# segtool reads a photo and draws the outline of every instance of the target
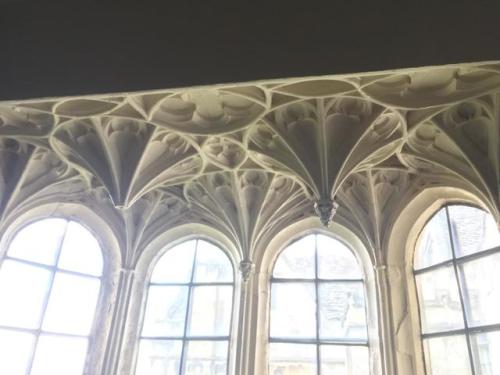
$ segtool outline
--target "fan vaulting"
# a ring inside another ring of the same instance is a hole
[[[21,213],[39,205],[56,202],[74,202],[88,205],[105,217],[121,236],[124,262],[132,267],[145,245],[166,229],[187,223],[206,224],[222,232],[233,242],[248,266],[256,249],[265,245],[281,229],[308,216],[319,215],[322,222],[327,225],[336,211],[334,220],[351,228],[373,249],[379,249],[396,214],[419,192],[428,187],[447,186],[463,189],[477,195],[498,219],[500,207],[500,112],[500,63],[484,63],[364,74],[276,80],[172,90],[8,102],[0,103],[0,225],[5,226]]]

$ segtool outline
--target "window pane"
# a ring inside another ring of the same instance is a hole
[[[317,354],[316,345],[293,344],[275,343],[271,343],[269,349],[269,375],[317,375]]]
[[[184,242],[168,250],[160,259],[155,266],[151,279],[151,282],[158,283],[163,283],[167,282],[176,283],[189,283],[191,279],[194,254],[196,244],[196,240]]]
[[[192,288],[192,297],[190,317],[188,331],[190,336],[228,336],[231,319],[232,301],[232,286],[200,286]]]
[[[488,213],[478,208],[467,206],[448,206],[454,237],[453,235],[455,249],[457,256],[462,256],[489,249],[500,245],[500,235],[493,217]]]
[[[28,225],[19,231],[9,246],[8,255],[17,258],[49,265],[55,265],[57,254],[67,222],[66,220],[57,218],[51,218],[38,221]]]
[[[465,336],[459,335],[454,335],[456,336],[439,337],[423,340],[427,372],[427,375],[466,375],[471,374],[468,351]]]
[[[357,283],[349,283],[330,282],[319,284],[320,329],[320,338],[325,339],[356,339],[367,340],[366,315],[363,285],[361,282]]]
[[[420,236],[419,243],[415,256],[414,265],[414,269],[419,269],[443,262],[452,258],[452,254],[449,230],[446,213],[446,209],[441,209],[438,213],[433,216],[426,225]]]
[[[494,332],[475,334],[471,335],[471,339],[472,351],[476,370],[476,374],[489,375],[500,374],[500,332]]]
[[[182,348],[182,341],[164,340],[152,340],[142,339],[140,342],[138,360],[137,364],[136,375],[178,375],[180,367],[180,360]]]
[[[463,315],[455,273],[452,265],[439,269],[423,273],[415,276],[418,292],[421,317],[422,333],[438,332],[464,328]]]
[[[228,345],[227,341],[189,341],[187,343],[185,364],[184,365],[184,375],[226,375],[227,371],[227,363]]]
[[[321,345],[321,370],[322,374],[349,375],[369,375],[369,351],[367,347],[359,346],[347,346],[325,345]]]
[[[34,344],[34,335],[27,333],[0,329],[0,374],[13,375],[25,375],[26,371],[32,352]]]
[[[62,250],[57,267],[64,269],[83,273],[98,276],[102,275],[103,262],[101,250],[99,243],[92,233],[81,225],[75,222],[70,222],[63,242]]]
[[[186,286],[150,286],[147,299],[147,303],[142,336],[174,336],[178,337],[183,336],[189,288]]]
[[[292,338],[316,338],[316,325],[315,290],[314,283],[294,283],[276,283],[272,285],[271,294],[271,331],[270,333],[272,337]]]
[[[66,333],[84,335],[89,335],[91,330],[96,308],[100,287],[100,281],[97,279],[78,276],[61,273],[57,273],[55,278],[42,328],[47,331],[62,333]]]
[[[51,275],[50,271],[37,267],[10,260],[5,260],[1,266],[0,271],[0,324],[6,326],[26,328],[39,328],[43,305],[48,292]]]
[[[197,249],[194,279],[195,282],[233,282],[233,268],[228,258],[224,252],[213,244],[205,241],[199,240]]]
[[[353,253],[342,242],[330,237],[322,235],[317,235],[318,257],[318,277],[322,279],[362,279],[362,273],[358,263]]]
[[[315,278],[315,235],[310,235],[304,237],[288,246],[279,256],[274,267],[273,276],[277,278]]]
[[[47,335],[41,335],[38,342],[32,370],[30,375],[79,375],[83,374],[87,349],[87,339],[68,337],[51,336]]]
[[[467,316],[469,325],[473,326],[500,323],[500,252],[486,257],[464,263],[461,267],[464,276],[466,289],[465,298],[467,309]]]

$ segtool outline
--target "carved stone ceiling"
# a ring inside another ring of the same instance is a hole
[[[121,238],[125,263],[133,265],[144,246],[168,228],[185,223],[207,224],[225,234],[241,252],[242,259],[251,259],[254,252],[280,230],[297,220],[317,214],[326,225],[336,209],[335,220],[352,228],[375,250],[382,246],[385,234],[400,209],[421,190],[433,186],[457,187],[475,193],[499,219],[500,205],[500,124],[499,120],[500,62],[364,74],[276,80],[195,88],[0,103],[0,212],[2,225],[35,206],[53,202],[80,202],[92,207],[109,221]]]

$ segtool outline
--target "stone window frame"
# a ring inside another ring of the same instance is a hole
[[[227,373],[231,375],[234,373],[240,353],[239,336],[241,321],[239,299],[242,281],[238,268],[241,257],[228,238],[213,228],[200,224],[186,224],[170,229],[154,239],[143,251],[133,271],[133,279],[131,283],[130,298],[128,302],[127,322],[122,334],[124,338],[123,351],[120,356],[120,363],[118,367],[118,374],[134,374],[137,366],[139,347],[139,342],[141,338],[141,332],[144,320],[147,297],[151,276],[157,263],[162,256],[171,249],[180,244],[192,240],[203,240],[215,245],[227,256],[233,269],[233,301],[230,332],[228,349],[229,351]]]
[[[60,218],[78,223],[88,230],[96,239],[100,245],[103,261],[102,276],[98,277],[100,281],[100,289],[97,301],[93,323],[88,338],[89,342],[84,369],[84,373],[95,374],[101,373],[105,365],[107,349],[109,344],[109,336],[111,332],[112,316],[110,312],[114,303],[117,291],[116,282],[120,261],[120,254],[118,242],[110,226],[96,212],[82,204],[68,203],[50,203],[32,208],[19,214],[15,219],[5,223],[0,230],[0,264],[3,262],[9,249],[10,244],[18,232],[28,225],[44,219],[53,218]],[[52,268],[56,270],[57,266]]]
[[[358,236],[348,228],[335,222],[328,228],[321,226],[317,219],[309,218],[286,228],[277,235],[257,256],[255,275],[255,282],[253,288],[255,308],[257,312],[253,328],[256,333],[251,344],[255,346],[254,357],[250,374],[257,374],[268,375],[269,352],[270,300],[271,279],[275,263],[279,255],[293,242],[309,234],[323,234],[346,244],[353,253],[363,273],[366,310],[366,318],[368,334],[369,362],[370,375],[382,375],[383,362],[381,355],[383,351],[379,317],[381,305],[376,279],[373,256]]]
[[[324,234],[313,230],[312,232],[296,236],[278,255],[273,266],[273,271],[281,255],[292,245],[296,242],[310,236],[314,236],[314,277],[310,278],[278,277],[271,275],[270,281],[271,287],[270,300],[272,297],[272,289],[273,285],[281,285],[285,284],[292,285],[299,283],[305,283],[314,285],[315,297],[315,313],[316,317],[315,332],[315,338],[310,339],[306,339],[287,337],[272,337],[271,332],[268,332],[268,346],[273,343],[294,344],[307,344],[315,346],[317,372],[322,374],[321,346],[345,346],[364,347],[369,349],[368,336],[364,339],[352,339],[348,338],[324,339],[320,337],[320,297],[319,293],[320,285],[324,283],[331,284],[345,283],[353,285],[361,284],[363,289],[363,301],[365,305],[365,319],[367,316],[365,279],[363,270],[353,250],[349,244],[341,239],[328,234]],[[355,259],[360,271],[362,274],[360,278],[334,278],[322,279],[319,275],[318,235],[322,235],[335,240],[345,246],[351,253]]]
[[[484,210],[490,213],[495,211],[486,202],[488,201],[479,195],[463,189],[443,185],[439,185],[434,187],[425,189],[405,203],[402,208],[393,219],[393,224],[390,228],[384,246],[384,254],[386,265],[386,277],[388,288],[388,299],[390,334],[388,343],[392,349],[385,351],[385,360],[392,368],[391,374],[409,374],[426,375],[423,344],[421,338],[421,329],[419,308],[416,283],[413,274],[413,263],[419,235],[430,218],[443,206],[447,204],[454,204],[471,205]]]
[[[226,251],[235,270],[244,263],[242,254],[233,241],[214,228],[203,224],[190,223],[173,227],[153,239],[142,251],[136,263],[124,266],[121,250],[125,245],[113,230],[114,222],[107,223],[105,217],[99,216],[92,208],[80,203],[55,203],[38,207],[18,215],[15,220],[9,220],[0,229],[1,240],[0,245],[9,240],[10,233],[24,221],[37,217],[43,218],[58,215],[83,223],[101,240],[104,260],[103,300],[97,313],[100,318],[100,334],[95,342],[92,356],[89,361],[94,364],[88,370],[88,374],[132,374],[135,366],[148,274],[166,246],[174,246],[179,243],[194,238],[207,239]],[[352,227],[334,222],[329,229],[322,227],[318,219],[311,217],[288,226],[276,234],[270,242],[255,250],[253,271],[245,282],[240,271],[235,273],[233,320],[229,364],[230,372],[248,375],[267,375],[267,347],[269,296],[269,280],[276,255],[293,239],[311,232],[323,233],[346,242],[356,255],[365,275],[365,291],[368,313],[367,317],[371,375],[391,374],[391,364],[396,356],[391,349],[392,331],[385,321],[386,316],[392,315],[384,296],[384,278],[385,266],[368,244],[362,240],[362,234],[354,232]]]
[[[467,316],[466,300],[467,292],[463,290],[463,275],[459,272],[459,267],[472,261],[480,259],[500,253],[500,246],[487,249],[482,249],[474,253],[460,256],[455,248],[455,243],[452,230],[449,208],[454,206],[463,207],[472,207],[481,210],[490,216],[492,214],[486,209],[467,201],[445,201],[433,211],[432,215],[428,217],[425,223],[421,228],[415,243],[414,258],[418,250],[423,231],[434,217],[443,210],[445,211],[449,234],[449,238],[452,254],[451,258],[423,268],[415,269],[413,260],[413,280],[416,290],[416,275],[431,273],[445,268],[451,266],[453,270],[454,278],[458,289],[461,311],[464,327],[459,329],[441,331],[429,333],[423,333],[421,316],[420,303],[417,292],[418,313],[420,332],[420,341],[423,349],[423,343],[425,339],[429,339],[437,337],[450,337],[456,335],[461,335],[465,338],[471,371],[472,375],[476,375],[476,369],[474,365],[473,349],[471,342],[471,335],[477,333],[500,332],[500,324],[483,324],[472,327],[469,326]],[[427,373],[426,361],[424,355],[424,365],[425,373]]]
[[[225,250],[208,238],[195,237],[178,242],[178,246],[186,242],[192,241],[196,241],[193,259],[193,265],[191,271],[189,282],[151,282],[151,273],[154,272],[159,260],[171,250],[175,248],[176,246],[167,246],[161,253],[160,257],[153,262],[151,272],[148,277],[147,288],[145,299],[146,304],[143,308],[142,325],[137,328],[142,332],[145,321],[145,311],[151,286],[184,286],[188,288],[188,293],[186,311],[184,319],[184,331],[181,337],[152,337],[156,340],[176,340],[182,342],[182,347],[180,359],[180,370],[183,374],[185,370],[184,363],[187,348],[189,342],[204,341],[218,342],[227,340],[228,344],[226,364],[227,366],[226,374],[231,375],[229,361],[231,350],[231,340],[233,328],[235,323],[233,313],[235,306],[235,288],[236,270],[235,266]],[[189,315],[193,303],[192,298],[194,289],[201,286],[231,286],[231,309],[229,325],[229,332],[227,336],[197,336],[193,337],[188,335],[188,329]],[[196,259],[197,259],[198,245],[199,241],[204,241],[217,247],[227,258],[231,265],[232,277],[232,281],[224,281],[198,282],[194,280]],[[141,333],[139,337],[139,341],[143,339],[151,339],[151,337],[145,336]],[[137,371],[137,362],[135,368],[130,370],[133,374]]]

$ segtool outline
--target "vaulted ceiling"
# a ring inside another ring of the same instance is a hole
[[[241,252],[242,259],[251,259],[254,252],[283,228],[303,218],[318,215],[326,226],[332,219],[354,229],[371,248],[378,249],[398,213],[419,191],[431,186],[449,186],[464,189],[478,196],[499,220],[500,210],[500,63],[485,63],[373,73],[262,81],[226,85],[117,94],[32,100],[0,103],[0,225],[5,225],[22,212],[41,204],[52,202],[81,202],[101,213],[121,236],[125,263],[134,264],[145,245],[166,229],[185,223],[207,224],[223,232]]]

